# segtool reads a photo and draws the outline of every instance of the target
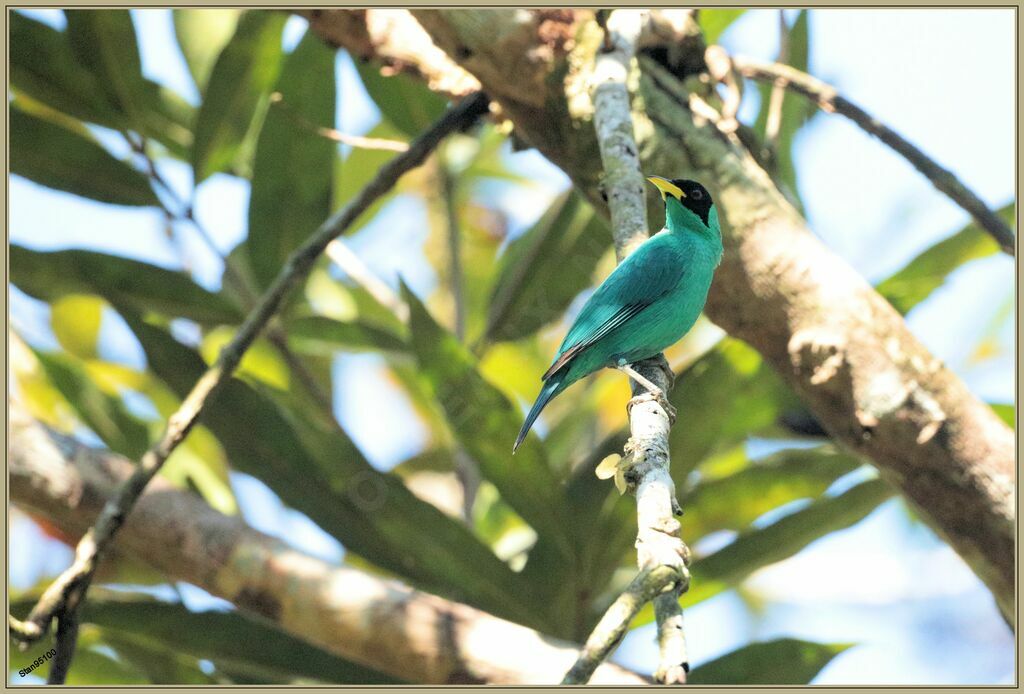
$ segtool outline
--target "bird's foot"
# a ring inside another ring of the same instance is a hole
[[[653,391],[649,390],[630,399],[627,404],[627,414],[631,414],[632,407],[640,403],[653,401],[659,404],[665,412],[671,425],[676,422],[677,410],[670,404],[663,391],[656,389]]]
[[[662,371],[666,378],[668,385],[668,389],[671,390],[674,385],[675,378],[675,374],[663,353],[659,353],[656,357],[653,357],[650,361]]]

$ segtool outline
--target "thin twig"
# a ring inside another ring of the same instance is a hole
[[[396,292],[385,282],[375,275],[355,253],[342,240],[334,240],[327,246],[326,253],[329,259],[351,279],[363,288],[380,304],[390,309],[400,322],[405,323],[408,319],[408,307]]]
[[[647,399],[628,408],[631,436],[626,445],[626,459],[621,463],[628,488],[636,495],[638,520],[637,557],[640,573],[597,625],[576,665],[566,676],[566,682],[586,683],[589,667],[609,655],[638,609],[635,588],[654,576],[671,576],[659,584],[662,589],[671,582],[670,593],[654,603],[658,623],[672,622],[671,643],[664,641],[671,631],[659,631],[662,659],[655,677],[663,683],[685,682],[685,647],[679,648],[683,635],[678,597],[688,586],[688,550],[679,536],[679,522],[674,518],[679,507],[669,469],[669,415],[659,403]],[[595,126],[605,178],[603,183],[609,206],[616,249],[620,261],[648,237],[644,183],[634,134],[627,80],[635,53],[636,42],[649,13],[635,10],[616,10],[608,17],[606,30],[613,50],[600,52],[595,59],[593,100]],[[668,393],[672,384],[671,372],[663,355],[631,365],[663,393]],[[646,390],[632,381],[634,395]],[[639,602],[639,606],[662,591],[658,590]]]
[[[624,636],[630,624],[642,607],[678,582],[681,577],[674,568],[666,566],[643,569],[610,606],[592,631],[572,668],[566,674],[560,684],[586,684],[595,671],[608,657]]]
[[[743,76],[760,81],[781,82],[787,88],[812,100],[824,111],[839,113],[847,117],[867,132],[875,136],[907,160],[939,190],[972,216],[975,221],[998,242],[1003,251],[1010,255],[1015,255],[1015,235],[1008,225],[950,171],[940,165],[893,130],[841,95],[831,86],[803,72],[785,65],[761,63],[742,56],[733,56],[733,62],[736,68]]]
[[[782,113],[785,94],[785,82],[777,79],[772,85],[765,124],[765,146],[772,152],[776,151],[781,127]],[[780,38],[780,48],[777,61],[780,64],[788,64],[790,51],[789,28],[785,18],[784,10],[780,9],[778,13]]]
[[[43,634],[56,614],[72,619],[94,572],[98,561],[147,485],[196,423],[205,406],[234,373],[244,354],[278,310],[292,289],[309,275],[316,260],[331,241],[346,230],[375,200],[392,188],[403,174],[422,163],[446,136],[473,123],[487,111],[489,100],[479,92],[468,97],[449,111],[411,145],[408,151],[387,162],[372,180],[343,208],[326,220],[304,244],[293,252],[272,284],[263,294],[257,306],[249,314],[232,340],[220,353],[216,361],[199,380],[174,414],[169,418],[166,429],[158,443],[143,456],[138,467],[105,505],[95,524],[77,545],[75,561],[45,591],[26,621],[35,624]],[[10,632],[15,638],[26,635],[25,629]]]
[[[321,137],[357,148],[365,149],[404,152],[408,150],[410,145],[406,142],[381,138],[374,138],[344,133],[335,129],[319,125],[310,121],[284,101],[280,92],[273,92],[270,98],[271,104],[282,108],[290,118],[302,127]]]

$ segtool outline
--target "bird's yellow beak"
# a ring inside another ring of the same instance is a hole
[[[661,191],[663,200],[670,194],[674,197],[679,200],[686,197],[685,193],[680,188],[664,177],[656,176],[651,176],[646,179]]]

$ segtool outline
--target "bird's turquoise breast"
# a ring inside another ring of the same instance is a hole
[[[570,369],[569,380],[575,380],[601,368],[614,366],[621,360],[631,363],[655,356],[675,343],[692,328],[704,306],[714,273],[721,253],[697,237],[663,233],[669,238],[659,239],[659,253],[663,262],[678,263],[685,268],[678,282],[661,297],[621,327],[614,330],[575,359]]]

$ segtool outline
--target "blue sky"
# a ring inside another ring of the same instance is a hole
[[[687,616],[693,661],[702,663],[751,639],[790,635],[811,639],[862,643],[840,657],[822,673],[818,683],[993,683],[1013,680],[1013,642],[985,590],[963,563],[928,531],[909,523],[899,503],[889,502],[856,527],[828,536],[788,561],[760,572],[748,585],[750,593],[771,596],[772,603],[760,616],[751,614],[734,590],[691,609]],[[946,165],[993,207],[1013,199],[1015,178],[1014,14],[1012,10],[818,10],[811,13],[811,71]],[[794,151],[812,231],[872,282],[885,278],[924,248],[964,226],[968,218],[899,157],[841,117],[820,114],[799,133]],[[907,318],[912,331],[989,401],[1012,402],[1014,394],[1014,321],[994,319],[1015,288],[1013,260],[1002,255],[969,263]],[[15,178],[10,181],[10,241],[37,249],[86,248],[125,255],[168,267],[181,267],[177,251],[164,234],[161,213],[98,205]],[[386,469],[417,450],[424,435],[411,424],[402,435],[381,437],[367,411],[410,411],[398,391],[381,388],[379,360],[363,355],[336,359],[336,415],[373,462]],[[396,253],[394,249],[420,246],[426,234],[418,202],[401,198],[350,242],[379,276],[395,285],[399,272],[419,292],[428,292],[436,280],[422,253]],[[238,475],[234,482],[246,518],[255,525],[327,560],[339,560],[342,549],[297,513],[284,509],[260,482]],[[196,213],[224,252],[245,236],[248,184],[220,174],[199,187]],[[174,43],[168,10],[134,12],[146,73],[195,100],[196,94]],[[543,183],[531,192],[503,193],[495,200],[522,229],[568,181],[534,151],[507,155],[510,165]],[[777,49],[776,14],[750,10],[722,39],[729,50],[771,60]],[[340,55],[338,128],[351,133],[366,132],[379,117],[347,59]],[[54,346],[46,307],[13,290],[11,311],[16,329],[35,345]],[[25,523],[12,528],[12,581],[23,584],[38,576],[40,537]],[[145,360],[124,326],[105,318],[102,348],[105,357],[141,367]],[[630,635],[617,658],[642,670],[653,670],[656,653],[650,628]],[[198,282],[218,287],[220,263],[186,230],[182,235]],[[994,322],[999,352],[986,361],[973,361],[974,339]],[[184,193],[192,183],[189,167],[171,162],[161,170]],[[875,567],[872,590],[866,594],[855,571],[864,565]],[[286,43],[293,44],[303,32],[303,20],[290,21]],[[756,109],[756,94],[750,89],[741,115]]]

